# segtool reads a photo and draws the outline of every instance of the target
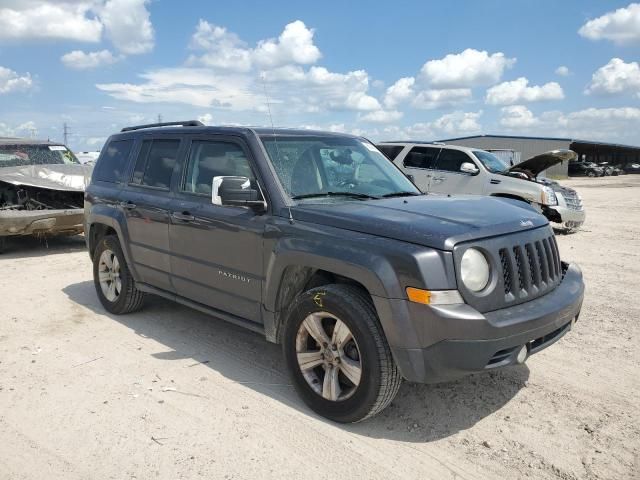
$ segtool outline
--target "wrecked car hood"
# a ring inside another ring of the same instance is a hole
[[[72,164],[48,164],[44,165],[32,165],[0,168],[0,181],[18,186],[22,185],[43,188],[52,190],[71,191],[84,191],[90,181],[93,167],[88,165]]]
[[[577,154],[571,150],[553,150],[530,158],[511,167],[506,172],[516,172],[525,170],[531,173],[535,177],[543,171],[555,165],[564,161],[571,161],[577,159]]]

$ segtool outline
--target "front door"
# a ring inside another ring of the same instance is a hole
[[[172,282],[177,294],[196,302],[261,324],[261,303],[263,272],[263,237],[266,215],[258,215],[249,207],[221,206],[212,204],[212,181],[214,176],[245,176],[256,182],[248,148],[240,141],[231,137],[206,136],[192,138],[188,156],[184,162],[182,178],[172,207],[170,233]]]
[[[440,148],[438,147],[430,147],[416,146],[411,149],[402,160],[402,164],[398,165],[406,175],[412,175],[414,183],[422,192],[429,192],[437,158]]]
[[[170,279],[169,233],[171,196],[170,185],[176,167],[181,146],[181,139],[161,137],[159,138],[147,138],[143,140],[136,160],[134,170],[126,188],[122,192],[120,206],[124,211],[127,225],[131,258],[135,269],[141,282],[168,291],[173,291]]]
[[[445,148],[441,151],[436,163],[436,168],[433,173],[430,184],[430,192],[445,194],[481,194],[483,186],[481,176],[462,172],[460,169],[463,163],[471,163],[475,165],[479,168],[477,162],[464,152],[459,150]]]

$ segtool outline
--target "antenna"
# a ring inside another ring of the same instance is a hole
[[[278,157],[278,161],[280,161],[280,154],[273,120],[270,105],[270,101],[265,80],[266,74],[263,70],[260,75],[262,82],[265,95],[270,122],[274,139],[274,143],[276,148],[276,153]],[[289,223],[293,224],[294,221],[290,207],[287,207],[289,212]]]
[[[157,123],[162,123],[162,115],[160,114],[158,114],[157,119]]]

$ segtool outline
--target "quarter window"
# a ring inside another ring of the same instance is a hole
[[[112,183],[121,183],[124,179],[124,174],[127,167],[128,160],[133,144],[133,139],[127,140],[112,141],[104,148],[95,168],[93,176],[96,181],[100,181]]]
[[[170,186],[172,174],[176,163],[181,140],[175,139],[155,139],[143,141],[136,163],[131,182],[133,184],[141,185],[168,190]]]
[[[192,144],[182,189],[187,192],[205,195],[211,195],[213,178],[217,176],[243,176],[255,180],[249,161],[243,149],[236,143],[212,141],[193,141]]]
[[[434,169],[439,150],[441,149],[428,147],[413,147],[404,159],[403,163],[405,167],[413,168]]]
[[[389,145],[385,145],[384,144],[380,145],[376,145],[379,150],[385,154],[385,156],[392,160],[394,160],[398,155],[404,148],[404,146]]]
[[[443,149],[440,154],[438,158],[437,165],[437,169],[439,170],[455,172],[460,172],[460,168],[462,164],[466,162],[473,163],[473,160],[465,153],[459,150],[455,150]]]

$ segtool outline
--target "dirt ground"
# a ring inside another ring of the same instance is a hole
[[[550,348],[530,358],[526,365],[436,386],[404,384],[392,405],[379,416],[358,425],[343,426],[328,422],[309,411],[296,396],[285,373],[279,347],[265,342],[260,336],[167,301],[152,298],[142,312],[120,317],[108,315],[99,305],[91,278],[91,265],[81,237],[44,241],[32,239],[10,242],[8,252],[0,256],[0,479],[118,479],[245,478],[516,479],[640,479],[640,239],[640,175],[615,178],[571,180],[583,197],[589,219],[580,233],[558,236],[562,258],[581,264],[587,285],[585,302],[575,330]]]

